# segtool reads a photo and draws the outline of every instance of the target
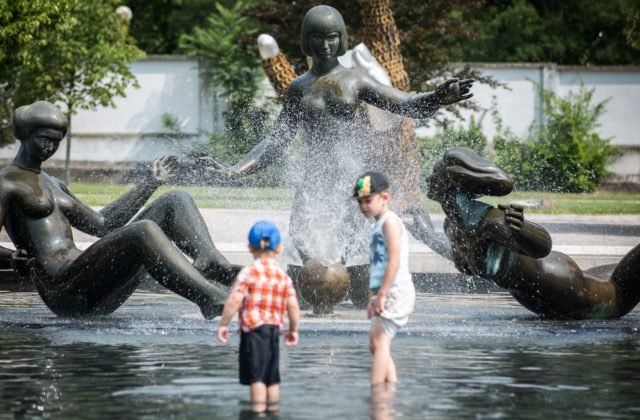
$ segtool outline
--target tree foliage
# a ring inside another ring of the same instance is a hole
[[[594,89],[587,89],[582,85],[579,90],[571,93],[565,97],[561,97],[551,91],[540,91],[545,119],[543,124],[533,126],[529,139],[523,141],[508,133],[501,133],[494,140],[494,146],[497,156],[496,162],[516,177],[518,189],[560,192],[590,192],[596,189],[600,183],[608,174],[606,167],[619,153],[618,149],[610,144],[610,140],[602,137],[596,132],[598,121],[605,111],[606,101],[593,104]]]
[[[257,89],[258,81],[262,74],[260,66],[260,58],[256,51],[255,42],[258,28],[254,19],[242,15],[247,6],[245,2],[238,1],[232,8],[227,8],[220,3],[215,3],[215,11],[208,16],[205,24],[201,27],[195,27],[192,32],[181,36],[179,41],[180,49],[188,55],[198,57],[202,63],[201,73],[204,78],[211,86],[222,90],[223,95],[236,102],[252,98]]]
[[[3,144],[13,141],[7,130],[11,109],[41,99],[64,103],[70,115],[80,109],[92,109],[98,106],[113,106],[113,97],[124,96],[126,87],[136,81],[128,66],[131,61],[140,57],[144,54],[132,44],[126,28],[114,10],[117,3],[109,1],[96,2],[89,0],[52,0],[44,1],[16,0],[9,2],[0,2],[0,88],[3,92],[3,105],[5,113],[2,118],[5,130],[2,139]]]
[[[224,133],[212,133],[209,135],[212,153],[226,161],[235,161],[246,153],[263,138],[270,122],[269,110],[257,107],[253,102],[260,80],[264,77],[260,64],[260,59],[255,43],[258,29],[257,22],[244,13],[250,3],[239,1],[229,8],[220,3],[215,3],[215,9],[208,16],[203,26],[193,28],[192,32],[181,35],[179,42],[180,50],[190,56],[199,57],[201,64],[201,74],[209,87],[227,99],[227,106],[224,113],[225,127]]]
[[[640,4],[637,0],[567,0],[559,1],[537,0],[485,0],[485,6],[478,10],[470,29],[477,37],[468,44],[459,58],[468,61],[511,62],[552,62],[568,65],[605,65],[636,64],[640,63],[640,56],[633,46],[633,40]]]
[[[136,40],[138,47],[150,54],[178,54],[180,36],[190,32],[195,27],[204,25],[208,17],[215,9],[216,0],[127,0],[126,5],[131,8],[133,15],[130,28],[131,33]],[[219,0],[225,6],[229,6],[233,2],[226,0]]]

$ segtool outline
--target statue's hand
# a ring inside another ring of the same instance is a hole
[[[168,182],[171,176],[178,167],[178,160],[177,156],[173,155],[163,155],[158,158],[153,162],[152,167],[152,176],[157,180],[163,183]]]
[[[518,204],[510,203],[509,205],[505,205],[499,204],[498,207],[504,211],[505,217],[506,222],[509,228],[514,235],[519,235],[521,231],[524,224],[524,206]]]
[[[454,79],[450,79],[437,87],[434,93],[440,105],[447,105],[471,98],[474,94],[469,93],[471,87],[475,79],[466,79],[462,80]]]
[[[240,175],[236,169],[232,166],[208,156],[204,156],[196,158],[196,165],[204,168],[208,172],[217,178],[228,179],[239,177]]]
[[[21,249],[19,249],[11,254],[11,260],[10,265],[13,270],[20,275],[24,276],[28,275],[29,271],[29,266],[28,264],[29,258],[26,251]]]

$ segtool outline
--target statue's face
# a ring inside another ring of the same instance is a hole
[[[336,56],[340,45],[340,33],[336,31],[331,31],[329,32],[313,32],[309,34],[309,48],[313,56],[322,59],[332,58]]]
[[[63,137],[61,131],[45,128],[41,128],[33,131],[26,141],[24,145],[29,156],[39,160],[44,161],[51,157],[57,150]]]

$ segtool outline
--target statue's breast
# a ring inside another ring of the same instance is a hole
[[[348,84],[336,77],[324,77],[316,80],[302,96],[302,111],[307,122],[312,123],[317,119],[321,119],[330,116],[341,119],[351,120],[356,116],[359,109],[359,102],[357,99],[357,93]]]
[[[24,171],[7,175],[7,179],[9,182],[9,189],[11,196],[11,207],[19,208],[22,213],[33,218],[38,218],[45,217],[53,212],[55,203],[46,183],[36,174]]]

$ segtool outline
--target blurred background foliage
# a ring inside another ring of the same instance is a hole
[[[74,102],[91,107],[112,103],[112,97],[123,94],[125,86],[136,83],[126,64],[146,54],[185,54],[200,58],[205,79],[215,93],[227,99],[226,133],[211,134],[211,151],[232,162],[257,143],[273,121],[274,104],[266,100],[256,104],[255,97],[262,97],[259,85],[262,76],[256,38],[260,32],[273,35],[299,75],[308,69],[299,45],[300,24],[307,10],[319,2],[312,0],[129,0],[52,0],[42,1],[16,0],[0,3],[0,91],[3,101],[0,105],[0,142],[13,141],[9,131],[11,112],[16,106],[39,99],[55,98],[55,92],[64,92],[64,80],[96,58],[112,56],[113,66],[102,61],[85,82],[90,87],[104,70],[117,75],[112,88],[89,91]],[[450,69],[450,63],[487,62],[552,62],[563,65],[617,65],[640,64],[640,0],[426,0],[419,2],[395,0],[391,4],[400,33],[402,52],[413,90],[430,90]],[[502,137],[495,139],[497,157],[510,155],[513,166],[517,155],[522,162],[563,152],[571,154],[577,165],[562,171],[572,174],[587,164],[592,165],[585,176],[577,176],[576,185],[551,184],[554,190],[591,190],[604,174],[603,163],[616,154],[606,140],[595,136],[593,128],[606,104],[592,104],[591,113],[578,118],[570,109],[574,103],[590,103],[590,93],[583,91],[572,98],[557,98],[551,93],[543,94],[549,125],[533,128],[528,139],[516,139],[505,130]],[[431,156],[449,144],[466,144],[476,148],[487,142],[479,128],[480,115],[463,127],[443,120],[440,135],[421,141],[427,167]],[[325,0],[344,14],[351,46],[362,40],[359,0]],[[131,22],[119,22],[111,12],[124,3],[133,11]],[[95,45],[89,54],[78,56],[72,45],[79,42]],[[587,146],[571,146],[564,133],[571,126],[571,140],[581,136]],[[523,164],[511,169],[522,174],[530,170]],[[92,31],[77,31],[77,25],[91,26]],[[521,144],[536,142],[535,151]],[[557,144],[564,144],[560,150],[550,150]],[[56,55],[56,51],[66,51],[64,56]]]

